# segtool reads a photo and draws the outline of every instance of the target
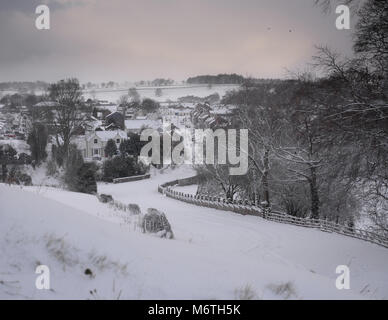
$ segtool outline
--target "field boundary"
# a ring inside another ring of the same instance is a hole
[[[114,184],[128,182],[137,181],[146,179],[150,178],[150,174],[146,174],[142,175],[133,176],[118,178],[114,178],[113,181]]]

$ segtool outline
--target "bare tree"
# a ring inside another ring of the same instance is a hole
[[[282,113],[282,107],[287,95],[289,91],[289,84],[271,84],[257,87],[246,87],[246,89],[241,91],[242,94],[240,98],[241,103],[237,114],[241,127],[249,129],[249,151],[248,156],[253,174],[257,178],[255,183],[260,182],[263,202],[270,207],[270,191],[271,169],[274,159],[273,148],[278,145],[284,123]],[[257,186],[252,186],[255,190]]]
[[[215,164],[209,165],[205,165],[197,166],[196,170],[199,176],[204,177],[205,180],[213,180],[219,185],[228,201],[233,201],[238,192],[242,190],[246,180],[246,176],[235,176],[229,174],[229,166],[225,165]]]
[[[77,79],[73,78],[72,79],[62,80],[49,86],[49,99],[56,103],[53,114],[53,121],[52,123],[54,127],[57,146],[61,148],[65,156],[67,155],[71,139],[82,126],[85,122],[85,118],[81,111],[81,107],[83,100],[81,88]]]
[[[135,87],[133,87],[128,90],[128,96],[131,98],[132,102],[140,102],[140,95]]]

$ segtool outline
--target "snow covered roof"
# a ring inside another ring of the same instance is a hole
[[[200,120],[204,120],[210,117],[210,115],[205,113],[205,114],[200,115],[199,118]]]
[[[184,103],[180,103],[180,105],[188,109],[193,109],[195,107],[195,103],[191,103],[183,102]]]
[[[118,111],[114,111],[112,112],[105,117],[108,118],[112,116],[117,114],[118,115],[122,116],[122,113]]]
[[[105,141],[107,141],[111,139],[115,139],[117,137],[125,139],[127,139],[127,135],[125,131],[121,130],[117,130],[115,131],[96,131],[87,139],[89,140],[95,136],[97,136],[100,140]]]
[[[87,121],[87,125],[91,128],[95,129],[103,125],[102,121],[93,117],[91,117],[91,119]]]
[[[157,129],[161,127],[161,122],[156,120],[144,119],[134,119],[130,120],[125,120],[125,126],[127,130],[138,130],[144,127],[155,129]]]
[[[34,105],[34,107],[55,107],[59,106],[59,103],[54,101],[44,101],[40,102]]]
[[[232,114],[233,110],[237,108],[236,107],[232,105],[224,105],[226,106],[222,106],[214,107],[210,112],[213,114],[223,114],[225,115]]]

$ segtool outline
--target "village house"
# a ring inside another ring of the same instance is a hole
[[[122,113],[117,111],[115,111],[106,116],[105,121],[105,125],[108,126],[112,124],[116,126],[115,127],[122,129],[124,129],[124,117]]]
[[[111,139],[115,141],[117,148],[119,148],[120,143],[128,138],[126,132],[122,130],[118,130],[116,131],[96,131],[89,135],[85,136],[84,141],[80,141],[77,146],[82,150],[82,154],[85,160],[103,160],[107,157],[105,153],[105,148],[109,139]]]
[[[192,113],[192,121],[195,127],[200,128],[211,128],[213,129],[227,126],[229,125],[233,115],[233,111],[236,107],[229,105],[222,105],[215,107],[211,108],[210,105],[205,103],[206,104],[198,104],[194,111]]]

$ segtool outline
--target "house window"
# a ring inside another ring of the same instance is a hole
[[[97,144],[98,142],[98,140],[96,139],[94,139],[94,144]]]
[[[98,155],[99,153],[99,149],[94,149],[94,155]]]
[[[116,139],[116,143],[119,144],[120,143],[120,139]]]

